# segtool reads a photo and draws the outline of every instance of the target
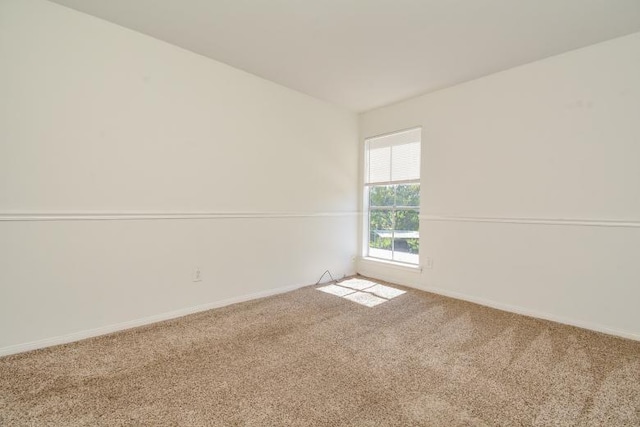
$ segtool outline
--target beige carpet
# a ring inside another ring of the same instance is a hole
[[[553,425],[615,426],[640,425],[640,343],[507,313],[414,290],[372,308],[309,287],[286,294],[218,309],[146,327],[66,345],[0,359],[0,425],[112,425],[381,426]]]

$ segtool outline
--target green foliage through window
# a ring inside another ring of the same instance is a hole
[[[419,254],[419,216],[420,184],[401,184],[397,185],[369,186],[369,248],[382,249],[397,252],[403,252],[413,254]]]

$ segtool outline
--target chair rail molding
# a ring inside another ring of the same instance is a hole
[[[640,228],[640,221],[630,220],[611,220],[589,219],[563,218],[536,218],[514,217],[494,217],[472,216],[439,215],[431,214],[420,215],[420,220],[431,222],[461,222],[484,223],[524,224],[559,226],[574,226],[597,227],[611,227]]]
[[[334,212],[326,211],[304,212],[175,212],[155,211],[153,212],[42,212],[20,213],[0,213],[0,221],[87,221],[98,220],[105,221],[128,220],[181,220],[214,219],[291,218],[336,217],[343,217],[358,216],[358,211],[338,211]]]

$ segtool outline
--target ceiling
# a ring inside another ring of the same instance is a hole
[[[58,3],[165,41],[321,99],[361,112],[543,58],[620,36],[640,31],[640,0],[140,0],[53,0]]]

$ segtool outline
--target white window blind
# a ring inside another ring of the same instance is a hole
[[[406,131],[400,132],[389,135],[368,139],[366,143],[367,161],[365,179],[365,184],[375,184],[415,180],[420,179],[420,171],[421,129],[413,129]]]

